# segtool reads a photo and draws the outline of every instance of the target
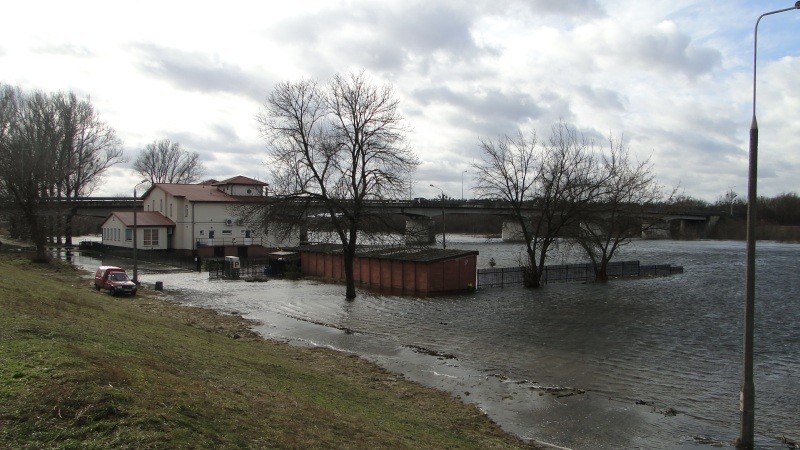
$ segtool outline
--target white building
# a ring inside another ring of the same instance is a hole
[[[175,223],[159,213],[147,212],[140,212],[136,214],[137,248],[151,250],[165,250],[169,248],[169,242],[175,228]],[[102,238],[103,244],[113,246],[128,248],[133,248],[134,213],[130,211],[125,212],[113,212],[106,219],[102,226]]]
[[[222,181],[211,180],[198,184],[180,184],[158,183],[150,187],[142,196],[143,212],[137,213],[137,248],[170,250],[207,257],[232,255],[249,256],[259,255],[269,248],[295,246],[299,244],[299,237],[292,243],[269,235],[263,226],[255,228],[241,220],[238,210],[241,206],[265,201],[267,184],[241,175]],[[133,225],[133,212],[114,212],[103,223],[103,243],[107,245],[132,248],[132,240],[126,239],[132,235]]]

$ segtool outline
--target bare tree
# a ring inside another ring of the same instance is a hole
[[[630,242],[632,238],[641,237],[643,231],[658,222],[658,217],[644,218],[655,210],[654,206],[661,201],[666,201],[663,187],[656,182],[649,160],[641,162],[632,161],[623,139],[610,136],[608,140],[609,150],[598,159],[599,171],[598,184],[600,189],[594,201],[584,209],[580,222],[573,227],[573,237],[589,258],[594,268],[596,281],[603,282],[608,280],[607,266],[619,248]]]
[[[33,261],[44,262],[49,261],[46,245],[46,234],[42,212],[41,198],[57,180],[56,156],[59,148],[58,121],[56,109],[45,93],[39,92],[27,94],[17,88],[5,86],[0,89],[0,177],[3,193],[16,205],[29,228],[30,236],[36,247]]]
[[[579,220],[581,212],[597,196],[598,190],[592,144],[578,132],[561,121],[552,127],[551,136],[546,145],[539,146],[534,132],[528,138],[520,132],[516,137],[502,137],[496,142],[482,139],[483,160],[474,166],[476,173],[476,192],[480,198],[501,199],[508,202],[526,246],[527,259],[526,286],[539,288],[547,256],[553,244],[565,231]]]
[[[89,195],[100,182],[105,171],[116,163],[123,161],[122,143],[117,137],[114,129],[101,120],[88,99],[78,99],[74,93],[57,93],[53,98],[58,115],[61,144],[58,160],[61,178],[56,182],[57,198],[66,198],[67,204],[76,197]],[[65,215],[64,233],[67,245],[72,244],[72,223],[74,216],[74,208],[70,208]]]
[[[495,200],[499,199],[508,203],[525,244],[529,264],[533,265],[536,260],[536,233],[531,219],[532,215],[533,200],[536,195],[537,184],[542,170],[542,153],[539,148],[536,133],[532,131],[528,137],[520,131],[516,137],[504,136],[495,141],[484,139],[480,141],[483,158],[481,162],[474,165],[476,185],[474,189],[479,198]]]
[[[121,158],[120,142],[112,129],[99,119],[88,99],[80,99],[73,93],[47,94],[39,91],[27,93],[16,87],[2,86],[0,90],[0,192],[8,203],[15,205],[28,227],[30,237],[36,246],[35,259],[41,261],[50,260],[46,250],[47,237],[60,236],[63,230],[60,225],[62,214],[66,215],[68,244],[71,240],[72,210],[58,207],[75,197],[88,194],[95,187],[104,171]],[[50,200],[44,205],[44,199]]]
[[[147,145],[136,158],[133,167],[141,176],[153,183],[194,183],[199,181],[205,172],[197,152],[191,152],[185,149],[177,142],[172,142],[168,139],[161,139]]]
[[[397,101],[390,85],[373,86],[363,72],[346,76],[336,75],[325,87],[312,80],[279,83],[268,98],[258,118],[261,132],[268,144],[270,158],[269,165],[273,182],[273,211],[302,210],[306,216],[316,209],[325,214],[342,247],[347,299],[356,297],[353,265],[360,232],[370,223],[382,220],[365,206],[368,201],[402,197],[406,193],[410,174],[419,165],[415,155],[405,144],[404,131]]]

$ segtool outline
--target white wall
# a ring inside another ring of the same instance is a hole
[[[132,227],[127,227],[122,224],[117,217],[112,215],[102,226],[102,242],[106,245],[133,249],[133,240]],[[152,227],[138,226],[137,231],[137,248],[148,250],[158,249],[160,250],[169,248],[169,236],[167,227]],[[152,232],[156,232],[157,241],[156,245],[152,245],[149,238],[147,244],[144,239],[145,235],[152,236]],[[127,239],[128,235],[125,230],[130,230],[130,239]],[[155,230],[155,231],[144,231],[146,230]]]

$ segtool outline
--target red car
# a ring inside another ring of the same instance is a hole
[[[124,269],[114,266],[99,266],[95,274],[94,285],[96,290],[105,289],[109,291],[112,295],[123,294],[135,295],[137,290],[137,285],[129,279]]]

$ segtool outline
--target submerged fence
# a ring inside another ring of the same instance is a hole
[[[176,253],[166,250],[138,250],[136,257],[138,261],[146,262],[156,264],[163,266],[163,271],[170,271],[176,269],[180,269],[192,271],[198,270],[197,263],[197,259],[193,256]],[[108,246],[97,245],[88,247],[91,250],[96,250],[108,255],[132,259],[134,250],[126,248],[119,248]],[[155,271],[159,271],[154,267],[149,267],[148,270]]]
[[[296,258],[281,259],[275,258],[256,258],[240,259],[238,268],[233,268],[227,263],[224,258],[204,259],[205,270],[208,270],[210,280],[221,279],[258,279],[267,277],[288,278],[295,277],[299,272]]]
[[[607,272],[609,278],[655,276],[664,276],[683,272],[683,267],[667,265],[641,265],[639,261],[621,261],[608,263]],[[541,279],[541,283],[557,283],[594,281],[595,275],[593,265],[589,263],[576,264],[546,265]],[[525,278],[525,267],[520,267],[503,268],[477,269],[477,288],[501,287],[517,285],[523,285]]]

